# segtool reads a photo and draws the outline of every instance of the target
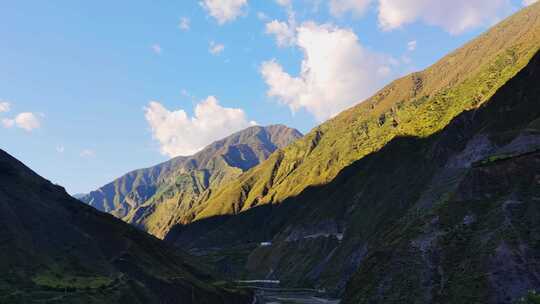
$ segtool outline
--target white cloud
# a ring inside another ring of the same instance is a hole
[[[6,118],[2,120],[2,125],[6,128],[11,128],[15,126],[19,128],[23,129],[28,132],[30,132],[36,129],[40,128],[41,124],[39,120],[38,116],[33,113],[28,112],[24,112],[19,114],[13,119]]]
[[[290,1],[284,1],[276,0],[279,4],[286,7],[288,18],[287,22],[284,22],[276,20],[266,23],[266,33],[275,36],[277,45],[283,47],[291,46],[295,44],[297,30],[297,26],[295,14]]]
[[[294,28],[294,24],[274,20],[266,24],[266,33],[275,35],[276,41],[278,46],[282,47],[294,45],[296,38],[296,29]]]
[[[292,0],[275,0],[277,4],[282,5],[280,6],[290,7],[292,4]]]
[[[223,44],[217,43],[213,41],[211,41],[209,47],[209,52],[213,55],[218,55],[224,51],[225,47]]]
[[[523,4],[524,6],[528,6],[533,4],[537,2],[539,0],[523,0]]]
[[[408,50],[411,51],[411,52],[416,50],[417,46],[417,41],[415,40],[408,42],[407,47]]]
[[[15,124],[15,120],[13,119],[4,118],[3,120],[2,118],[2,124],[4,128],[12,128]]]
[[[182,90],[181,88],[180,95],[183,97],[193,98],[193,96],[191,94],[187,89],[183,88]]]
[[[161,55],[163,50],[162,51],[162,47],[158,44],[154,44],[153,46],[152,44],[152,48],[151,46],[153,52],[158,55]]]
[[[64,153],[65,151],[65,147],[61,145],[56,147],[56,151],[59,153]]]
[[[9,102],[1,101],[0,102],[0,113],[7,112],[9,112],[11,107]]]
[[[293,112],[303,108],[314,115],[318,121],[322,121],[361,101],[373,93],[382,85],[390,73],[391,60],[366,49],[359,43],[358,38],[352,30],[344,29],[329,25],[319,25],[312,22],[308,22],[299,27],[295,43],[304,53],[300,75],[296,77],[289,74],[275,60],[264,62],[261,67],[261,73],[268,87],[267,95],[278,98],[281,102],[289,106]]]
[[[18,127],[30,132],[35,129],[40,128],[41,124],[38,118],[35,114],[29,112],[25,112],[17,115],[15,119],[15,123]]]
[[[338,17],[350,11],[351,12],[356,15],[362,15],[368,7],[372,0],[330,0],[329,5],[330,11],[332,15]]]
[[[263,12],[257,12],[257,18],[262,21],[266,21],[270,18]]]
[[[445,0],[379,0],[379,22],[381,27],[385,30],[391,30],[413,22],[420,21],[430,25],[442,27],[451,34],[459,34],[463,32],[479,26],[492,23],[499,18],[504,9],[510,7],[510,0],[455,0],[451,1]]]
[[[29,112],[20,113],[13,118],[4,118],[0,121],[1,125],[5,128],[10,128],[17,127],[23,129],[28,132],[30,132],[41,127],[41,124],[37,114]],[[11,104],[8,102],[0,100],[0,113],[9,112],[11,109]],[[39,116],[44,116],[43,114],[39,114]]]
[[[402,55],[401,60],[404,64],[411,64],[412,62],[412,58],[410,58],[410,57],[406,55]]]
[[[182,31],[188,31],[190,28],[190,19],[186,17],[181,17],[178,26]]]
[[[210,96],[196,105],[193,117],[189,117],[184,110],[170,111],[158,102],[152,101],[145,109],[145,117],[150,126],[153,136],[160,144],[162,154],[172,157],[180,155],[190,155],[195,153],[214,141],[218,140],[240,130],[255,124],[255,122],[249,122],[244,111],[240,109],[222,107],[214,96]]]
[[[247,0],[204,0],[199,3],[209,14],[217,20],[219,24],[224,24],[227,22],[235,20],[238,17],[243,14],[243,10],[246,5],[247,7]]]
[[[80,152],[80,157],[85,158],[92,158],[96,156],[96,152],[93,150],[89,149],[85,149]]]

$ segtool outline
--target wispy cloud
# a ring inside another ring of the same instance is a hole
[[[3,120],[1,121],[4,128],[11,128],[15,125],[15,121],[14,119],[4,118],[5,119],[1,119]]]
[[[190,19],[186,17],[182,17],[179,22],[178,27],[183,31],[188,31],[190,29],[191,25]]]
[[[291,1],[293,0],[276,0],[276,3],[282,6],[288,7],[292,5]]]
[[[368,7],[372,0],[330,0],[329,5],[330,11],[333,16],[338,17],[348,12],[351,12],[356,15],[360,15],[364,13]]]
[[[93,150],[89,149],[85,149],[80,152],[80,157],[85,158],[92,158],[96,156],[96,152]]]
[[[6,101],[0,101],[0,113],[9,112],[11,107],[10,103]]]
[[[222,25],[226,23],[234,20],[244,13],[244,9],[248,4],[247,0],[204,0],[198,3],[207,11],[209,15],[216,19],[219,24]]]
[[[296,39],[296,30],[294,20],[293,18],[290,18],[288,23],[276,20],[274,20],[266,24],[266,33],[269,34],[275,35],[277,46],[283,47],[290,46],[294,44]]]
[[[411,52],[416,50],[417,46],[417,41],[415,40],[408,42],[407,47],[408,50],[411,51]]]
[[[161,55],[163,51],[161,46],[159,44],[155,44],[151,46],[152,51],[156,54],[159,55]]]
[[[270,18],[263,12],[259,11],[258,13],[257,11],[257,18],[262,21],[266,21]]]
[[[216,41],[211,41],[209,47],[209,52],[213,55],[218,55],[222,53],[225,49],[225,46],[222,44],[214,42]]]
[[[392,30],[413,22],[420,21],[430,25],[441,27],[450,33],[455,35],[477,27],[483,25],[490,24],[499,18],[501,13],[511,7],[511,0],[455,0],[451,1],[445,0],[379,0],[378,17],[381,28],[385,30]]]
[[[297,30],[296,15],[290,0],[276,0],[278,4],[286,8],[288,18],[287,22],[275,20],[266,23],[265,28],[265,33],[275,36],[276,42],[279,47],[288,47],[294,45],[296,38]]]

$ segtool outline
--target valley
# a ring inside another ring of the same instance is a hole
[[[392,303],[413,302],[428,303],[435,299],[440,303],[452,303],[465,296],[480,303],[492,301],[486,295],[497,297],[498,303],[506,303],[538,285],[537,243],[536,168],[535,152],[540,145],[538,134],[538,51],[540,47],[540,7],[536,5],[506,20],[426,70],[406,77],[391,84],[371,99],[340,114],[223,187],[213,191],[194,220],[172,228],[164,240],[210,261],[216,271],[235,278],[279,280],[288,287],[307,287],[327,290],[347,303]],[[504,222],[520,222],[519,230],[497,224],[503,216],[502,207],[508,200],[521,202]],[[503,247],[509,259],[499,267],[493,260],[498,252]],[[463,69],[448,87],[437,82],[446,82],[449,70]],[[471,53],[483,59],[465,68],[460,62],[470,59]],[[530,261],[529,267],[520,267],[517,260]],[[465,286],[471,284],[478,286],[470,291]],[[389,116],[399,123],[391,125]],[[383,114],[386,123],[378,123]],[[521,160],[530,165],[522,168]],[[428,84],[439,83],[432,89]]]
[[[319,295],[311,293],[294,292],[280,291],[261,291],[257,293],[257,303],[266,304],[327,304],[338,304],[341,302],[339,300],[335,300],[327,299],[319,297]]]
[[[337,105],[328,101],[362,84],[351,80],[359,67],[368,70],[380,62],[389,63],[368,73],[363,81],[375,87],[375,79],[397,67],[409,72],[418,41],[409,41],[402,57],[377,56],[361,44],[353,29],[339,26],[361,16],[339,15],[351,9],[340,1],[328,1],[332,23],[296,22],[319,9],[294,10],[297,3],[281,0],[270,3],[288,18],[282,23],[259,11],[256,17],[263,35],[276,35],[279,48],[297,47],[303,59],[298,77],[292,77],[279,65],[280,58],[249,65],[271,87],[261,99],[279,98],[282,107],[300,119],[310,114],[321,121],[305,134],[284,124],[259,125],[249,114],[273,121],[279,114],[267,112],[267,105],[253,106],[249,113],[210,96],[195,105],[195,93],[180,89],[181,97],[194,104],[193,112],[169,109],[156,100],[142,108],[154,146],[139,142],[137,150],[127,144],[129,136],[124,135],[121,148],[107,151],[127,162],[161,152],[160,164],[112,176],[96,151],[86,148],[76,155],[63,145],[56,146],[57,168],[78,157],[77,165],[49,180],[32,168],[50,168],[48,151],[0,149],[0,274],[0,304],[54,303],[59,304],[424,304],[540,304],[540,2],[530,1],[506,6],[513,14],[422,70],[399,77],[368,98],[330,115]],[[194,8],[210,13],[194,23],[183,17],[178,28],[183,36],[199,39],[235,28],[228,23],[239,17],[238,25],[252,17],[247,11],[231,17],[234,8],[215,13],[226,1],[203,0]],[[232,46],[209,40],[207,53],[220,64],[229,65],[220,82],[211,79],[214,73],[207,72],[202,86],[226,86],[232,97],[239,57],[260,58],[244,45],[242,56],[229,56]],[[25,112],[0,121],[6,131],[42,132],[40,140],[48,145],[60,139],[45,132],[62,121],[49,122],[42,130],[40,120],[49,117]],[[55,179],[84,179],[91,174],[111,181],[87,194],[70,195]],[[393,35],[390,20],[380,19],[392,0],[368,2],[361,12],[373,14],[373,6],[379,3],[375,33],[402,38],[408,33],[404,23],[399,35]],[[436,33],[452,40],[459,31],[430,19],[413,19],[415,30],[429,24],[423,34],[438,42]],[[169,58],[173,45],[152,47],[156,62]],[[106,118],[127,126],[99,134],[124,134],[129,123],[111,111]],[[148,96],[163,85],[157,78],[134,95]],[[477,4],[464,3],[467,13],[462,19],[473,18]],[[183,65],[190,75],[179,83],[198,77],[194,66]],[[0,100],[0,115],[11,112],[11,103]],[[260,87],[246,83],[242,88],[247,97]],[[201,26],[214,18],[220,30],[208,30]],[[198,51],[188,56],[195,63],[202,54]],[[449,3],[434,1],[430,11]],[[169,69],[163,76],[177,70],[177,66],[162,64]],[[247,1],[237,1],[236,9],[249,5]],[[309,109],[318,97],[325,103]],[[400,9],[392,15],[396,18],[406,10]],[[415,5],[399,3],[412,11]],[[329,43],[318,35],[332,37]]]
[[[291,288],[281,287],[279,281],[263,280],[251,280],[249,281],[237,281],[236,283],[239,288],[251,290],[255,292],[255,298],[254,303],[265,304],[277,303],[284,304],[318,304],[316,303],[325,304],[339,304],[341,300],[335,299],[330,299],[324,290],[320,290],[301,288]]]

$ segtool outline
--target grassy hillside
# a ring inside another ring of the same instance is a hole
[[[0,149],[0,274],[0,303],[173,303],[251,303],[250,295],[227,289],[227,285],[217,285],[207,272],[199,269],[189,258],[156,239],[112,217],[82,204],[67,194],[64,189],[45,180]]]
[[[234,182],[213,190],[211,196],[187,218],[184,222],[222,215],[238,213],[258,205],[278,203],[289,197],[297,195],[309,186],[328,183],[344,168],[354,161],[380,149],[396,136],[415,136],[426,137],[442,129],[457,115],[465,110],[477,108],[490,98],[499,88],[524,67],[540,46],[540,6],[536,4],[527,8],[496,26],[483,35],[447,56],[428,69],[402,78],[390,84],[371,98],[344,112],[313,130],[302,139],[270,156],[266,161],[242,175]]]
[[[520,73],[500,89],[490,100],[480,107],[460,114],[449,125],[433,135],[425,137],[402,136],[394,139],[382,149],[367,156],[342,170],[333,181],[325,185],[310,187],[297,196],[289,198],[280,204],[259,206],[239,214],[208,218],[173,230],[168,239],[216,263],[218,269],[233,276],[243,275],[249,279],[278,279],[290,286],[325,288],[340,294],[346,289],[344,303],[511,303],[540,286],[540,211],[538,207],[540,158],[540,52]],[[239,268],[235,269],[219,269],[223,261]],[[260,242],[271,241],[272,246],[259,246]]]
[[[211,186],[216,187],[220,186],[223,181],[233,179],[252,167],[267,159],[270,154],[277,149],[284,147],[302,136],[298,131],[281,125],[276,125],[265,127],[252,127],[234,134],[222,140],[213,143],[192,157],[178,157],[164,163],[151,168],[134,171],[95,191],[80,199],[102,211],[108,212],[159,237],[163,237],[175,220],[171,216],[185,213],[185,209],[190,209],[198,198],[202,194]]]
[[[241,176],[235,181],[213,190],[209,198],[193,211],[195,220],[186,219],[185,225],[175,227],[167,236],[167,240],[219,264],[232,260],[237,269],[223,269],[234,276],[242,275],[252,279],[279,279],[287,285],[321,287],[340,293],[347,289],[345,303],[509,303],[539,286],[538,245],[537,178],[540,141],[539,59],[537,53],[540,48],[540,3],[523,10],[426,70],[397,80],[370,99],[330,120],[290,146],[271,155],[269,159]],[[273,241],[271,246],[258,246],[265,241]]]
[[[357,221],[348,228],[358,233],[369,248],[347,288],[344,303],[370,303],[374,302],[395,303],[411,302],[430,303],[514,303],[529,292],[540,288],[540,208],[538,201],[540,194],[540,123],[540,52],[525,69],[501,89],[488,104],[478,110],[463,114],[440,133],[425,139],[401,139],[384,148],[379,155],[374,155],[356,166],[359,170],[377,164],[382,165],[381,156],[388,160],[385,164],[387,181],[381,182],[381,174],[367,168],[372,177],[357,175],[346,179],[347,187],[373,187],[372,196],[363,196],[352,216]],[[401,164],[388,159],[399,153]]]

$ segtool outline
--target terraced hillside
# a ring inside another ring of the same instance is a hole
[[[225,283],[215,283],[207,271],[200,270],[190,258],[156,239],[110,216],[82,204],[67,194],[64,189],[45,180],[0,149],[0,274],[0,303],[151,303],[221,303],[251,303],[251,295],[230,290]]]

